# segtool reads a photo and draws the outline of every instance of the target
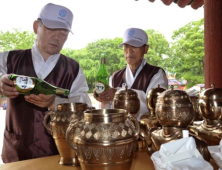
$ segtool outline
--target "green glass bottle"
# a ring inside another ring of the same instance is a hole
[[[37,95],[41,93],[46,95],[53,94],[60,96],[67,96],[69,95],[69,91],[68,89],[64,89],[54,86],[50,84],[45,81],[35,77],[31,77],[20,75],[12,74],[10,77],[10,78],[14,83],[14,87],[17,89],[20,94],[24,94],[26,95],[33,94]]]
[[[101,59],[100,64],[96,77],[95,86],[95,90],[97,94],[98,95],[103,92],[109,88],[109,75],[107,69],[106,61],[106,57],[104,57],[104,54],[101,54]]]

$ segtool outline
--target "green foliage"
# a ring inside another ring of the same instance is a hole
[[[22,31],[17,29],[13,29],[15,30],[4,32],[0,31],[0,52],[16,49],[26,49],[31,48],[35,40],[35,34],[28,31]]]
[[[166,70],[167,64],[165,63],[164,56],[169,56],[170,52],[169,43],[162,34],[157,31],[151,29],[149,30],[145,30],[148,36],[148,39],[149,49],[148,53],[144,56],[148,63],[152,64],[153,65],[161,67]]]
[[[201,19],[201,20],[188,23],[183,27],[178,30],[174,31],[172,37],[173,41],[171,51],[172,49],[172,54],[169,60],[169,64],[170,62],[174,67],[177,74],[177,77],[182,77],[187,80],[188,84],[187,83],[187,87],[190,87],[196,84],[203,83],[204,83],[204,32],[203,19]],[[173,72],[172,71],[172,67],[169,67],[169,71]]]

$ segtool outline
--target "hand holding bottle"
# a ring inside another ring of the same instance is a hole
[[[32,95],[28,95],[24,96],[24,97],[26,101],[36,105],[37,106],[41,107],[42,108],[49,108],[50,110],[54,110],[55,108],[55,95],[47,95],[41,94],[37,95],[31,94]]]
[[[69,95],[69,91],[68,89],[64,89],[54,86],[43,80],[35,77],[32,77],[20,75],[12,74],[11,76],[10,74],[10,79],[14,82],[13,85],[17,90],[20,94],[30,95],[31,94],[35,94],[37,95],[41,93],[47,95],[53,94],[61,96],[67,96]]]
[[[19,94],[19,93],[15,87],[12,87],[14,83],[13,82],[13,81],[9,79],[9,76],[11,75],[7,74],[0,77],[0,94],[10,98],[16,98]]]
[[[96,95],[95,90],[93,93],[95,99],[101,102],[107,102],[112,101],[117,90],[118,89],[113,88],[109,88],[109,89],[99,94],[101,95],[97,96]]]

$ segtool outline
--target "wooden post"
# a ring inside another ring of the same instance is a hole
[[[204,0],[204,38],[205,54],[204,61],[205,81],[205,88],[210,88],[212,83],[215,84],[215,88],[222,88],[222,0]]]

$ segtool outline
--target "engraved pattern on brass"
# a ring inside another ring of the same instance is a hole
[[[46,114],[44,118],[44,125],[51,133],[53,137],[60,156],[59,164],[75,166],[79,166],[79,163],[76,154],[76,152],[67,144],[65,136],[66,135],[66,131],[71,121],[76,119],[76,120],[80,119],[83,115],[83,111],[87,109],[87,104],[83,103],[62,103],[64,104],[59,104],[56,111],[50,111],[46,112]],[[74,138],[74,129],[71,130],[72,134],[71,133],[70,138]],[[47,122],[49,118],[50,120],[49,125]]]
[[[128,89],[128,88],[126,85],[124,90],[119,90],[115,93],[113,101],[113,107],[116,109],[124,109],[130,114],[137,114],[140,108],[140,101],[138,97],[137,92],[131,89]]]
[[[137,121],[133,116],[127,115],[126,110],[120,109],[99,109],[97,110],[90,110],[84,112],[84,118],[80,121],[70,123],[69,127],[66,133],[66,137],[70,136],[70,130],[74,129],[73,135],[74,137],[72,140],[74,141],[73,145],[69,144],[73,149],[77,150],[77,154],[82,170],[94,169],[105,170],[111,170],[115,169],[119,170],[126,169],[130,169],[136,150],[139,131],[139,125]]]
[[[111,161],[113,160],[117,160],[130,157],[133,155],[136,150],[136,145],[137,143],[133,142],[135,143],[130,143],[118,146],[106,147],[96,147],[90,146],[78,145],[78,149],[77,156],[81,158],[86,158],[87,160],[91,160],[95,159],[98,161],[102,160],[103,159]],[[107,161],[106,163],[108,163]]]
[[[212,87],[207,89],[200,94],[198,103],[200,115],[202,116],[203,120],[203,122],[196,122],[189,126],[189,130],[202,138],[207,142],[209,146],[215,145],[219,145],[220,141],[222,138],[222,119],[221,121],[222,115],[222,88],[216,88],[214,84],[210,85]]]
[[[78,128],[76,128],[76,133],[80,133],[80,136],[89,139],[89,138],[93,138],[96,140],[110,140],[128,136],[130,136],[136,133],[136,132],[131,129],[136,128],[130,120],[127,120],[125,124],[125,126],[123,123],[115,124],[117,123],[95,124],[84,124],[83,128],[85,129],[80,132],[79,131],[81,130]],[[131,128],[132,127],[134,128]]]

